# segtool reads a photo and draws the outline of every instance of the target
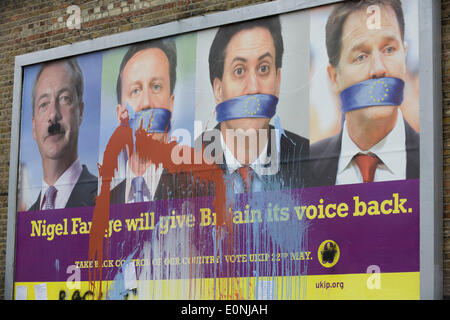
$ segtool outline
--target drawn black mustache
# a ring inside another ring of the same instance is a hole
[[[53,123],[48,127],[48,133],[51,135],[63,133],[63,131],[61,125],[57,122]]]

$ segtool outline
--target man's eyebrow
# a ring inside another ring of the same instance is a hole
[[[237,56],[239,57],[234,57],[232,61],[230,62],[232,63],[236,62],[234,61],[247,62],[247,59]]]
[[[259,57],[258,60],[261,60],[267,57],[273,58],[273,57],[270,52],[268,52],[264,54]]]
[[[384,37],[384,41],[393,42],[400,42],[401,44],[401,41],[399,41],[399,38],[393,35],[388,35]]]
[[[58,96],[62,93],[66,91],[70,92],[71,94],[72,92],[69,87],[63,87],[65,88],[60,88],[62,89],[58,90],[57,94]]]
[[[258,60],[262,60],[267,57],[273,58],[272,54],[269,52],[267,52],[262,55],[258,57]],[[237,56],[236,58],[235,56],[231,62],[232,63],[234,63],[236,61],[247,62],[247,59],[242,57]]]
[[[40,95],[36,100],[36,101],[40,101],[41,99],[49,97],[49,94],[48,93],[44,93]]]
[[[359,51],[363,50],[366,46],[367,48],[367,40],[364,40],[356,42],[352,47],[351,46],[350,52]],[[386,42],[397,42],[399,41],[397,37],[394,35],[387,35],[383,37],[383,41]]]
[[[367,47],[367,41],[363,40],[365,41],[361,41],[357,42],[353,45],[352,46],[349,51],[351,52],[360,51]]]
[[[156,81],[160,81],[165,79],[165,77],[161,76],[155,76],[150,78],[150,82]]]
[[[139,79],[132,81],[128,87],[129,88],[135,85],[140,85],[140,87],[143,83],[144,82],[140,79]],[[164,80],[166,78],[163,76],[153,76],[155,77],[151,77],[149,82],[158,81]]]
[[[128,86],[129,87],[139,84],[139,85],[143,82],[140,80],[135,80],[131,82]]]

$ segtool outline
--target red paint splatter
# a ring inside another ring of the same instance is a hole
[[[101,284],[103,259],[104,258],[103,249],[103,242],[105,234],[108,230],[109,226],[110,188],[111,181],[114,176],[114,172],[117,168],[119,154],[128,146],[131,151],[133,148],[132,129],[128,126],[119,125],[113,133],[106,147],[103,158],[103,165],[98,165],[99,174],[102,181],[101,190],[99,196],[97,196],[92,221],[89,238],[89,260],[94,262],[95,267],[92,272],[89,268],[89,280],[90,290],[95,292],[95,283],[98,278],[100,282],[98,297],[102,296]]]
[[[180,146],[174,141],[165,143],[155,139],[143,129],[142,126],[135,133],[135,151],[142,160],[151,162],[157,166],[161,165],[172,174],[179,174],[186,173],[193,176],[193,191],[196,187],[196,182],[204,183],[208,186],[210,182],[215,188],[215,195],[213,203],[216,214],[217,231],[216,235],[219,239],[223,225],[232,235],[232,226],[231,217],[226,214],[226,188],[222,169],[215,163],[203,157],[203,149],[199,150],[186,146]],[[94,262],[94,268],[89,270],[89,282],[91,291],[95,292],[96,283],[99,282],[98,298],[102,298],[102,269],[104,257],[103,249],[104,245],[105,232],[108,232],[109,224],[110,196],[110,186],[114,173],[118,166],[118,158],[120,153],[128,147],[130,151],[134,150],[132,133],[132,129],[128,126],[128,119],[118,126],[109,140],[103,156],[103,165],[98,165],[99,173],[102,183],[100,193],[96,200],[90,233],[89,244],[89,260]],[[171,155],[175,147],[181,148],[184,154],[190,154],[190,164],[183,163],[179,164],[173,163]],[[201,152],[202,164],[194,164],[197,152]]]

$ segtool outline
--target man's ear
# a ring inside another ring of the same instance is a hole
[[[37,136],[36,134],[35,119],[34,115],[32,118],[32,130],[33,138],[35,141]]]
[[[213,88],[216,104],[223,102],[223,94],[222,81],[218,78],[216,77],[213,82]]]
[[[85,103],[81,102],[79,108],[79,126],[81,125],[83,117],[84,111],[84,104]]]
[[[117,104],[116,109],[116,113],[117,119],[119,123],[122,123],[125,118],[123,117],[125,116],[124,113],[124,108],[122,108],[121,104]]]
[[[336,93],[339,93],[339,88],[337,83],[337,79],[338,75],[337,68],[329,64],[327,67],[327,71],[331,88],[332,91]]]
[[[405,55],[405,58],[407,56],[408,46],[408,44],[405,40],[403,43]]]
[[[275,94],[278,98],[280,94],[281,78],[281,68],[279,68],[277,69],[276,80],[276,87]]]
[[[171,113],[173,112],[174,100],[174,94],[172,93],[169,98],[169,103],[168,108]]]

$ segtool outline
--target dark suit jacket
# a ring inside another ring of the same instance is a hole
[[[98,188],[98,178],[90,173],[85,165],[82,165],[82,171],[79,178],[70,195],[65,208],[81,207],[88,206],[94,206]],[[35,203],[27,211],[40,210],[41,193],[39,195]]]
[[[113,204],[121,204],[125,203],[126,180],[126,179],[125,179],[122,181],[111,190],[110,197],[110,203]]]
[[[290,189],[306,187],[307,183],[305,178],[306,170],[306,165],[309,154],[309,140],[293,133],[285,130],[285,134],[280,137],[280,160],[278,173],[274,175],[270,175],[262,177],[265,187],[265,191],[285,189]],[[155,200],[161,199],[186,198],[205,196],[211,196],[215,195],[214,186],[210,184],[206,185],[201,182],[196,184],[196,189],[192,188],[193,182],[193,176],[188,173],[170,174],[168,171],[164,170],[155,194]],[[216,167],[220,174],[225,175],[227,168],[222,151],[223,162]],[[212,141],[204,141],[203,134],[201,138],[204,146],[205,147],[214,142],[214,138]],[[268,147],[267,149],[270,158],[271,146],[271,135],[269,135]],[[218,124],[215,129],[220,129]],[[269,129],[275,129],[271,125]]]
[[[314,186],[335,185],[338,167],[338,162],[341,150],[342,130],[339,134],[319,141],[311,145],[310,160],[311,169],[310,174],[311,185]],[[406,139],[405,144],[407,157],[406,172],[406,179],[410,179],[419,178],[419,134],[404,120]]]

